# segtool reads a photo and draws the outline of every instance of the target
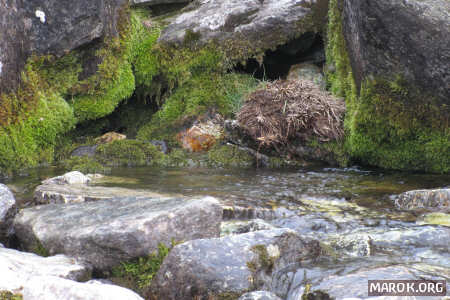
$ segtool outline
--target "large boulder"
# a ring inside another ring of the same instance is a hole
[[[149,294],[150,299],[184,300],[191,299],[220,299],[225,295],[236,298],[248,291],[257,290],[270,290],[277,286],[279,276],[273,276],[284,268],[295,267],[298,262],[316,258],[321,250],[318,242],[311,239],[302,238],[294,232],[288,229],[275,229],[225,237],[216,239],[204,239],[187,242],[174,247],[166,258],[155,278],[153,279]],[[278,296],[284,297],[287,293],[287,289],[277,289]]]
[[[211,197],[201,198],[172,198],[125,197],[91,202],[58,205],[54,204],[45,205],[24,209],[15,217],[14,226],[17,237],[25,249],[33,249],[39,244],[50,254],[63,253],[83,260],[93,265],[96,269],[105,270],[117,264],[122,261],[147,255],[158,249],[158,244],[163,243],[168,246],[174,241],[184,241],[201,238],[210,238],[218,236],[220,232],[220,223],[222,219],[222,209],[217,200]]]
[[[421,190],[415,190],[406,192],[399,195],[395,198],[395,204],[397,208],[407,210],[428,210],[446,212],[450,212],[450,187],[445,189]]]
[[[32,253],[26,253],[11,249],[0,247],[0,291],[5,290],[13,292],[22,292],[22,288],[27,285],[30,279],[34,277],[47,276],[52,276],[77,281],[88,280],[91,275],[91,269],[72,258],[62,255],[58,255],[50,257],[42,257]]]
[[[90,281],[86,283],[82,283],[51,276],[33,277],[25,286],[23,292],[23,296],[24,300],[30,299],[55,300],[70,300],[74,299],[93,300],[121,300],[125,299],[130,300],[144,300],[139,295],[132,291],[115,285],[101,283],[97,281]]]
[[[377,1],[367,0],[343,0],[343,30],[356,83],[359,87],[363,81],[371,76],[387,76],[391,78],[395,75],[400,74],[422,90],[437,96],[442,99],[442,103],[447,104],[450,97],[450,38],[450,2],[446,0],[414,0],[410,1],[382,0]]]
[[[45,0],[27,1],[9,0],[0,2],[0,92],[10,90],[16,87],[20,79],[20,75],[27,60],[31,54],[44,55],[50,54],[58,56],[92,41],[107,36],[116,36],[117,28],[121,13],[128,2],[127,0],[82,0],[78,1],[66,0]]]
[[[326,18],[328,1],[320,0],[307,1],[303,0],[267,0],[263,1],[257,0],[197,0],[190,6],[194,8],[180,15],[167,27],[163,31],[160,38],[161,42],[180,44],[189,39],[185,32],[193,32],[201,44],[210,41],[219,41],[235,55],[240,55],[244,49],[254,52],[259,52],[269,49],[273,49],[280,45],[284,44],[306,32],[317,32],[321,30]]]
[[[0,183],[0,241],[6,240],[11,234],[13,232],[12,227],[12,222],[17,210],[16,209],[16,201],[13,194],[6,185]]]

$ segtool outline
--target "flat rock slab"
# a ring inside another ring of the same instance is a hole
[[[204,239],[191,241],[178,245],[172,249],[152,282],[149,293],[150,299],[184,300],[191,299],[217,299],[225,295],[237,298],[246,292],[259,289],[270,290],[273,283],[272,275],[277,273],[277,270],[294,265],[300,261],[316,258],[321,250],[318,242],[311,239],[303,239],[293,231],[288,229],[275,229],[213,239]],[[287,290],[276,292],[287,294]]]
[[[23,296],[24,300],[30,299],[55,300],[74,300],[72,299],[93,300],[144,300],[139,295],[132,291],[118,286],[108,284],[100,283],[96,281],[90,281],[86,283],[81,283],[56,277],[52,276],[33,277],[23,289]]]
[[[34,204],[48,204],[77,203],[102,200],[106,200],[119,197],[161,197],[162,195],[154,192],[142,190],[134,190],[117,187],[113,187],[91,186],[83,184],[68,184],[64,185],[54,184],[44,184],[36,187],[33,197]]]
[[[78,258],[91,264],[97,269],[103,270],[108,269],[122,261],[147,255],[156,250],[159,243],[170,245],[173,241],[185,241],[202,238],[210,238],[219,236],[222,217],[222,208],[217,200],[211,197],[197,198],[172,198],[124,197],[92,202],[65,204],[50,204],[24,209],[15,217],[14,226],[17,236],[22,245],[27,249],[32,249],[40,244],[51,254],[62,253]]]
[[[395,203],[396,207],[400,209],[411,210],[427,210],[445,212],[450,212],[450,187],[445,189],[419,190],[415,190],[406,192],[401,194],[395,199]]]
[[[12,223],[14,216],[16,212],[16,201],[13,194],[7,186],[3,184],[0,184],[0,242],[5,241],[12,232]]]
[[[0,290],[5,290],[13,292],[22,292],[22,288],[26,285],[31,278],[38,276],[53,276],[77,281],[82,280],[89,280],[91,273],[91,269],[85,266],[74,259],[63,255],[58,255],[50,257],[42,257],[32,253],[21,252],[16,250],[0,247]]]

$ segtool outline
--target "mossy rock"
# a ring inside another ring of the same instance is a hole
[[[224,145],[216,144],[208,153],[208,162],[210,166],[217,167],[249,168],[256,167],[256,162],[255,157],[250,154],[246,151],[235,145],[228,144]]]
[[[149,143],[135,140],[117,140],[110,143],[101,145],[96,150],[95,159],[103,165],[110,166],[140,166],[149,165],[153,160],[157,161],[161,159],[163,154],[157,147]]]
[[[355,83],[343,33],[340,0],[330,0],[327,52],[327,78],[330,89],[333,93],[346,99],[347,112],[345,121],[346,137],[345,151],[350,155],[351,159],[359,163],[389,169],[423,171],[437,173],[450,173],[450,130],[448,124],[448,106],[442,104],[431,95],[425,95],[422,91],[406,80],[402,74],[392,74],[388,77],[374,77],[370,79],[365,79],[358,90]]]

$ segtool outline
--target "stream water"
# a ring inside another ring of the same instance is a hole
[[[441,214],[438,218],[431,214],[395,210],[392,199],[401,192],[417,189],[450,187],[450,175],[438,175],[390,172],[357,168],[329,168],[317,167],[309,169],[257,170],[190,168],[163,169],[144,167],[114,169],[110,175],[96,185],[117,186],[133,189],[145,189],[161,193],[178,194],[189,196],[206,195],[215,196],[229,206],[272,212],[272,214],[254,214],[259,220],[230,219],[222,225],[223,234],[275,227],[285,227],[293,229],[303,235],[318,239],[326,250],[326,258],[312,266],[297,268],[282,275],[289,277],[279,282],[287,282],[291,285],[288,299],[297,299],[303,292],[305,280],[325,290],[335,289],[333,296],[339,296],[343,286],[352,285],[355,280],[384,279],[442,278],[450,282],[450,229],[448,225],[449,215]],[[23,177],[18,177],[7,183],[13,190],[23,206],[27,206],[35,186],[43,179],[62,174],[61,170],[46,168],[35,170]],[[354,290],[355,296],[366,291]],[[447,226],[434,224],[447,222]]]

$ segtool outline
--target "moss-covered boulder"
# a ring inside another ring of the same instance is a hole
[[[322,30],[326,17],[328,1],[324,0],[312,1],[280,0],[268,0],[264,1],[254,0],[233,1],[215,0],[211,1],[195,1],[188,11],[178,16],[163,32],[159,40],[164,43],[175,44],[183,44],[187,39],[194,42],[207,43],[211,41],[217,42],[231,57],[240,59],[247,56],[260,55],[267,49],[273,49],[297,37],[306,32],[317,32]]]
[[[450,171],[450,157],[449,96],[449,67],[450,55],[448,51],[450,43],[449,21],[446,12],[449,8],[449,1],[414,1],[402,2],[386,0],[373,1],[330,0],[327,57],[328,80],[332,91],[336,94],[346,98],[347,112],[345,124],[347,136],[347,148],[352,157],[361,163],[390,169],[413,170],[446,173]]]

